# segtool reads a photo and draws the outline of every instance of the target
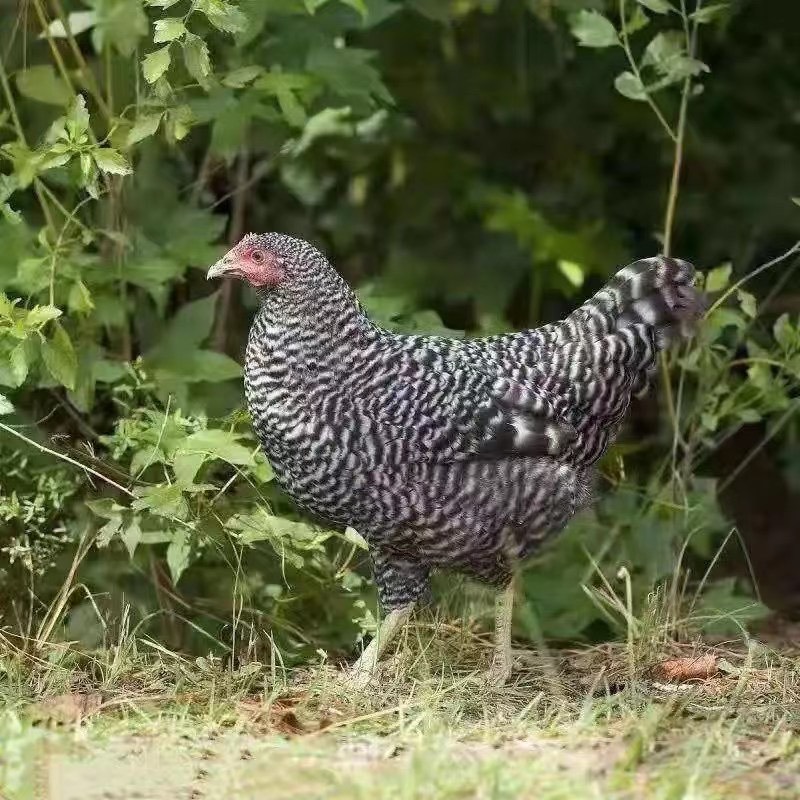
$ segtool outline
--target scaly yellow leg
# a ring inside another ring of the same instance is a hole
[[[406,606],[389,612],[381,623],[374,637],[350,671],[348,677],[348,683],[356,688],[365,688],[374,674],[378,663],[387,646],[394,638],[408,619],[414,607],[414,602]]]
[[[511,635],[514,599],[515,583],[513,577],[509,584],[499,592],[496,599],[495,622],[495,635],[493,661],[488,674],[488,682],[492,685],[498,687],[503,686],[510,676],[512,669]]]

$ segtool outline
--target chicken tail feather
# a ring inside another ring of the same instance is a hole
[[[689,262],[664,256],[658,256],[637,261],[623,268],[598,292],[571,315],[572,321],[592,334],[601,336],[636,325],[643,324],[652,330],[657,347],[661,349],[679,337],[691,335],[699,318],[705,309],[705,302],[701,293],[694,287],[695,269]]]

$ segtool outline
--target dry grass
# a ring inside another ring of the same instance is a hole
[[[2,771],[8,798],[121,798],[125,797],[428,798],[648,798],[787,797],[799,794],[797,729],[800,725],[800,664],[791,650],[776,651],[756,642],[675,644],[650,638],[577,650],[516,650],[513,680],[501,690],[489,689],[482,677],[489,658],[489,641],[466,626],[421,621],[409,627],[367,692],[353,693],[339,668],[324,662],[287,673],[255,663],[233,672],[214,659],[193,660],[129,637],[111,650],[85,654],[65,645],[45,645],[34,657],[7,638],[2,664]],[[695,663],[699,657],[707,667],[705,677],[669,682],[659,666],[668,660]]]

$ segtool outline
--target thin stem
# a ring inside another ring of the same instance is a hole
[[[27,139],[17,111],[4,63],[0,58],[0,82],[18,139],[27,148],[28,146]],[[47,226],[55,232],[55,227],[51,212],[43,193],[43,189],[46,188],[39,178],[34,178],[33,185],[36,196]]]
[[[0,422],[0,430],[20,439],[41,452],[48,454],[74,466],[92,475],[120,491],[129,497],[133,498],[136,496],[130,490],[114,481],[98,471],[64,454],[33,440],[11,427]]]
[[[663,236],[663,253],[668,256],[671,252],[672,239],[684,152],[686,127],[688,116],[688,106],[692,83],[692,79],[690,75],[685,80],[682,89],[674,151],[673,166],[664,221]],[[697,32],[697,22],[689,33],[685,4],[682,0],[681,5],[681,15],[683,20],[688,57],[693,58],[696,50]],[[697,11],[701,6],[701,0],[697,1]]]
[[[65,13],[60,0],[51,0],[51,7],[63,26],[67,35],[67,41],[87,87],[107,121],[111,121],[112,115],[103,97],[94,75],[86,62],[71,30],[68,16]]]
[[[93,231],[84,224],[77,216],[77,211],[88,202],[93,199],[89,196],[78,202],[71,212],[66,208],[48,186],[42,182],[41,187],[44,193],[66,220],[65,226],[72,223],[74,224],[85,233],[93,235]]]
[[[23,127],[19,118],[4,63],[0,58],[0,81],[9,111],[18,137],[23,145],[27,146],[27,140],[25,136]]]
[[[729,287],[713,304],[706,313],[707,318],[719,307],[736,291],[759,274],[784,261],[800,251],[800,241],[798,241],[788,250],[781,255],[761,265],[743,277],[738,281]]]
[[[80,541],[74,558],[67,576],[55,601],[50,607],[37,632],[36,639],[38,645],[46,644],[67,603],[72,592],[72,586],[79,567],[89,550],[95,534],[90,527],[84,533]]]
[[[48,20],[42,8],[40,0],[33,0],[33,4],[39,21],[42,32],[48,43],[62,79],[70,89],[73,95],[77,93],[76,89],[62,56],[50,32]]]
[[[631,70],[643,89],[646,101],[659,121],[662,127],[671,140],[676,141],[677,136],[649,92],[648,92],[642,79],[640,69],[631,49],[627,29],[626,0],[619,0],[620,32],[620,40]]]
[[[686,128],[688,117],[688,107],[692,84],[692,77],[688,76],[683,83],[678,118],[672,169],[665,212],[662,242],[664,256],[671,255],[673,234],[685,145]],[[675,398],[672,389],[668,354],[662,351],[659,360],[669,418],[673,433],[672,462],[672,473],[673,479],[677,477],[677,468],[678,446],[682,441]],[[681,13],[688,56],[693,59],[696,50],[698,25],[696,21],[690,33],[686,9],[685,0],[681,0]],[[703,0],[697,0],[696,9],[700,9]],[[680,386],[684,380],[681,374]]]

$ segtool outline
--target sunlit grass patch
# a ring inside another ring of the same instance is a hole
[[[290,671],[252,662],[236,668],[215,658],[193,659],[129,636],[113,650],[82,652],[67,645],[50,644],[38,649],[7,645],[3,657],[3,777],[12,798],[30,797],[44,775],[51,783],[51,798],[97,797],[123,798],[132,786],[149,798],[171,797],[182,792],[200,797],[351,798],[572,797],[671,798],[786,797],[798,768],[797,736],[800,678],[797,659],[752,640],[722,644],[631,641],[586,648],[515,649],[515,670],[507,687],[488,687],[484,678],[491,640],[472,625],[424,613],[409,624],[367,690],[353,692],[342,669],[320,657],[319,663]],[[692,661],[712,657],[715,669],[702,679],[666,680],[658,668],[666,662]]]

